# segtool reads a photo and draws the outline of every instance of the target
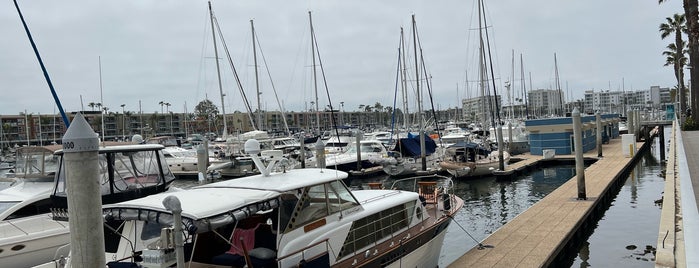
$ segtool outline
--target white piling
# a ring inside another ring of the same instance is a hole
[[[602,147],[602,132],[601,115],[599,111],[597,111],[595,115],[596,117],[596,139],[597,147],[598,157],[602,157],[603,156]]]
[[[196,149],[197,161],[198,179],[199,183],[203,183],[205,181],[207,170],[208,165],[207,164],[208,159],[208,155],[206,151],[205,144],[199,144],[201,145],[197,145]]]
[[[177,197],[173,196],[167,196],[162,202],[163,206],[168,210],[172,212],[173,216],[173,228],[175,247],[175,252],[177,260],[177,268],[184,268],[184,253],[182,231],[182,221],[181,214],[182,212],[181,203]]]
[[[357,131],[356,136],[356,149],[357,164],[356,168],[357,171],[361,171],[362,169],[361,147],[361,141],[363,134],[360,132],[362,131]]]
[[[319,137],[315,145],[316,155],[316,167],[319,168],[324,168],[326,167],[325,154],[325,146],[321,139]]]
[[[70,236],[71,256],[72,267],[77,268],[105,267],[105,254],[103,220],[101,206],[100,176],[98,159],[99,139],[88,123],[81,114],[77,114],[67,130],[62,140],[65,163],[65,171],[67,187],[67,194]]]
[[[578,200],[586,200],[585,178],[584,169],[583,149],[581,116],[579,111],[576,106],[572,113],[574,140],[575,159],[576,167],[576,172],[578,191]]]
[[[306,148],[305,143],[305,132],[301,132],[300,138],[299,141],[300,145],[299,152],[299,159],[301,163],[301,168],[305,168],[306,167],[305,158],[306,158],[305,151]]]

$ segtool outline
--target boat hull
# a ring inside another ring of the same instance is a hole
[[[0,264],[4,267],[29,267],[41,264],[54,259],[59,256],[67,256],[69,251],[70,236],[67,222],[59,222],[51,220],[49,214],[44,214],[22,219],[18,221],[12,221],[12,224],[5,222],[0,229],[0,233],[4,234],[0,242],[0,249],[4,249],[0,253]],[[16,226],[25,226],[30,229],[25,228],[21,230]],[[12,235],[12,233],[22,233],[20,234]]]

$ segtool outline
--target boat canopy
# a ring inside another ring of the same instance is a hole
[[[415,157],[419,157],[421,154],[419,135],[412,136],[410,133],[408,138],[400,138],[397,143],[395,151],[400,151],[403,156]],[[437,146],[434,140],[425,135],[425,155],[430,155],[435,152]]]
[[[170,195],[179,199],[182,206],[182,220],[186,230],[191,233],[208,231],[246,218],[258,212],[273,209],[279,206],[277,198],[281,193],[273,191],[256,190],[235,188],[196,188],[184,191],[166,192],[116,204],[104,206],[103,213],[107,219],[124,220],[136,220],[156,222],[162,225],[172,225],[174,221],[171,212],[164,207],[163,200]]]
[[[276,208],[280,205],[277,197],[286,192],[310,186],[343,179],[347,177],[347,173],[333,170],[309,168],[288,171],[284,173],[274,173],[270,176],[256,175],[199,186],[183,191],[161,193],[134,200],[104,206],[103,212],[106,218],[120,220],[136,220],[157,222],[164,225],[172,225],[173,221],[172,213],[165,208],[162,202],[166,197],[171,196],[177,197],[182,205],[182,213],[183,223],[189,232],[203,232],[244,219],[258,212]]]

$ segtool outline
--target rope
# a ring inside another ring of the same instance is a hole
[[[474,240],[477,244],[478,242],[478,246],[477,249],[480,250],[487,248],[494,248],[494,246],[490,245],[485,245],[481,243],[477,240],[461,225],[454,219],[452,215],[447,214],[447,217],[451,218],[455,224],[456,223],[472,240]]]

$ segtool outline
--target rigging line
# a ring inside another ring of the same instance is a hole
[[[393,138],[395,127],[395,122],[396,106],[399,84],[400,80],[401,60],[401,52],[402,38],[399,39],[398,56],[398,61],[396,70],[395,87],[394,92],[393,109],[391,117],[391,133],[388,144],[392,144],[393,142]]]
[[[58,108],[66,128],[70,127],[70,123],[66,115],[56,92],[51,81],[48,73],[41,58],[38,50],[22,14],[16,0],[13,0],[15,6],[31,45],[39,63],[43,73],[46,81],[49,87],[55,102]],[[26,139],[29,140],[29,138]]]
[[[323,78],[323,83],[325,88],[326,94],[328,100],[328,104],[330,108],[330,112],[331,126],[335,131],[339,142],[339,131],[337,127],[333,106],[329,95],[329,91],[327,83],[326,76],[324,70],[316,37],[314,32],[312,32],[313,43],[315,46],[315,50],[317,54],[318,58],[318,61],[321,72],[322,80]],[[357,143],[357,147],[361,146]],[[320,121],[320,118],[318,118],[318,121]],[[315,104],[318,105],[318,103]]]
[[[419,36],[418,29],[415,29],[416,33],[417,42],[420,52],[420,61],[423,72],[424,72],[425,82],[429,96],[431,107],[432,116],[434,120],[435,129],[437,129],[437,134],[441,137],[441,132],[439,130],[437,116],[435,111],[433,95],[431,89],[430,78],[431,78],[428,74],[426,70],[426,66],[424,58],[423,49],[421,44],[421,40]],[[440,139],[441,144],[441,138]]]
[[[495,100],[494,106],[498,124],[499,124],[500,120],[501,120],[500,115],[499,106],[497,101],[498,97],[497,92],[494,75],[492,58],[490,46],[490,42],[488,33],[488,29],[486,27],[485,31],[486,35],[486,41],[488,48],[488,59],[489,57],[491,75]],[[486,24],[487,26],[487,19],[484,15],[483,20],[485,25]],[[494,124],[493,127],[497,127]],[[482,5],[484,5],[482,1]]]
[[[223,47],[230,65],[235,79],[243,99],[243,101],[248,112],[248,116],[253,129],[257,130],[255,122],[252,116],[252,111],[248,100],[244,91],[237,72],[231,56],[227,47],[224,37],[222,33],[216,17],[214,17],[214,21],[216,26],[217,31],[221,40],[221,44]],[[225,119],[225,114],[224,117]],[[224,130],[227,131],[229,130]]]
[[[204,33],[203,37],[202,37],[204,41],[202,44],[200,57],[199,68],[198,76],[197,81],[197,99],[199,96],[199,89],[203,89],[206,96],[206,87],[205,82],[203,86],[202,83],[202,73],[206,73],[201,70],[205,68],[205,48],[209,46],[207,44],[208,38],[208,20],[204,19]]]
[[[278,96],[269,68],[267,63],[266,58],[262,50],[262,46],[257,35],[255,31],[254,30],[253,35],[254,39],[256,40],[264,63],[266,72],[267,72],[274,95],[281,112],[285,129],[288,135],[289,134],[290,134],[289,128],[287,122],[285,113],[285,109],[281,103]]]

